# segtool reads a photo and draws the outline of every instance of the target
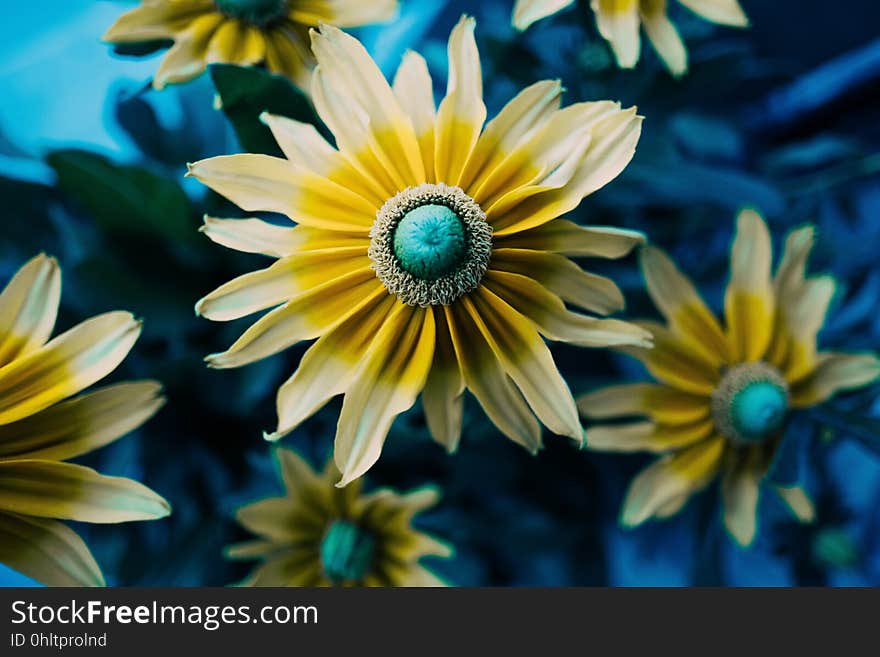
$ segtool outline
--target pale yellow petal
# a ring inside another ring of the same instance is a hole
[[[203,225],[199,230],[216,243],[235,250],[247,253],[257,253],[277,258],[288,255],[297,249],[299,242],[295,237],[293,225],[281,226],[255,218],[241,219],[225,219],[212,217],[205,215]]]
[[[134,430],[150,418],[163,406],[165,399],[161,394],[162,386],[156,381],[139,381],[108,386],[55,405],[14,423],[0,426],[0,459],[19,458],[59,460],[71,459],[99,448]]]
[[[287,77],[305,93],[308,93],[312,83],[312,70],[315,64],[314,58],[309,48],[308,28],[288,22],[284,22],[265,33],[266,43],[265,63],[271,72]]]
[[[400,305],[385,322],[368,349],[368,354],[358,371],[355,382],[345,395],[338,423],[333,457],[343,476],[338,486],[344,486],[365,473],[378,458],[386,436],[395,417],[410,408],[415,402],[424,385],[433,357],[435,334],[434,314],[429,310]]]
[[[774,489],[795,517],[802,523],[811,523],[815,521],[816,515],[815,506],[806,491],[800,486],[775,486]]]
[[[39,349],[0,368],[0,425],[8,424],[38,412],[78,392],[99,380],[115,369],[127,355],[140,334],[141,326],[129,312],[111,312],[89,319],[50,341]]]
[[[708,417],[710,413],[710,405],[707,398],[685,393],[667,386],[648,383],[635,383],[606,387],[581,396],[577,400],[578,408],[583,416],[592,419],[607,419],[630,415],[641,415],[650,417],[657,423],[665,425],[678,425],[695,423]]]
[[[774,318],[774,297],[770,279],[771,260],[772,256],[770,235],[764,220],[754,210],[743,210],[738,217],[736,233],[731,254],[731,276],[725,297],[725,316],[734,360],[750,362],[760,360],[768,349],[773,334]]]
[[[435,131],[435,180],[451,185],[458,185],[468,159],[476,144],[486,117],[486,110],[482,95],[482,75],[479,55],[474,37],[475,20],[463,15],[449,37],[448,48],[449,72],[446,96],[439,106]]]
[[[398,0],[370,0],[366,2],[362,0],[298,0],[290,5],[288,16],[292,20],[307,25],[316,26],[322,23],[327,23],[341,27],[354,27],[376,23],[386,22],[394,18],[398,10]]]
[[[150,489],[131,479],[101,475],[92,469],[74,464],[42,460],[0,460],[0,510],[11,513],[96,523],[114,523],[162,518],[170,514],[170,507],[166,501]]]
[[[309,488],[322,484],[319,476],[303,458],[293,450],[279,447],[274,451],[280,470],[282,481],[289,497],[295,498]]]
[[[33,258],[19,269],[0,294],[0,367],[42,346],[50,336],[56,320],[61,289],[61,273],[56,260],[42,254]]]
[[[279,305],[330,280],[370,267],[370,261],[366,254],[367,246],[366,241],[362,247],[357,246],[309,251],[282,258],[268,268],[240,276],[221,286],[197,302],[195,309],[198,315],[216,321],[228,321]]]
[[[688,56],[685,46],[677,29],[667,15],[667,0],[640,0],[640,15],[646,34],[662,60],[673,75],[680,76],[686,72],[688,67]]]
[[[366,268],[332,279],[296,297],[280,307],[268,313],[255,323],[225,352],[210,355],[206,359],[210,368],[238,367],[267,357],[285,349],[300,341],[318,338],[364,305],[373,304],[380,296],[388,294],[371,269]]]
[[[646,451],[656,453],[663,453],[688,447],[710,437],[714,429],[714,422],[710,419],[704,419],[688,425],[667,426],[645,421],[627,424],[593,426],[586,430],[586,447],[593,450],[602,451],[629,452]]]
[[[441,308],[435,306],[433,310],[437,336],[433,361],[422,394],[422,402],[428,427],[433,439],[446,448],[449,453],[456,452],[461,435],[463,407],[464,380],[456,356],[445,314]]]
[[[534,22],[557,13],[573,4],[576,0],[516,0],[512,17],[512,24],[517,30],[524,31]]]
[[[811,375],[793,387],[791,394],[792,405],[796,407],[807,407],[826,401],[839,392],[860,388],[876,381],[880,375],[880,360],[874,353],[852,354],[828,352],[819,355],[818,365]]]
[[[211,158],[189,165],[189,174],[242,208],[252,212],[266,211],[280,213],[301,224],[320,229],[367,233],[375,218],[376,207],[362,196],[329,179],[298,167],[284,159],[258,154],[238,154]]]
[[[406,51],[395,75],[392,89],[403,110],[410,117],[418,142],[427,181],[434,179],[434,130],[436,113],[432,80],[425,59],[416,52]]]
[[[121,15],[102,37],[104,41],[115,43],[141,42],[175,37],[180,32],[184,30],[196,18],[205,13],[216,11],[212,0],[186,0],[175,2],[147,2]]]
[[[272,497],[252,503],[238,509],[235,515],[237,522],[251,532],[277,542],[288,543],[314,541],[317,545],[327,518],[316,509],[287,497]]]
[[[637,246],[645,243],[646,239],[643,233],[629,230],[605,227],[590,227],[580,226],[568,220],[558,219],[532,229],[505,236],[492,236],[497,248],[516,248],[549,251],[572,257],[597,257],[615,259],[626,256]]]
[[[47,586],[77,587],[81,586],[100,587],[105,585],[105,580],[97,563],[83,540],[72,530],[60,522],[0,512],[0,562],[29,577]]]
[[[683,496],[690,496],[707,486],[714,478],[719,469],[726,446],[726,439],[719,437],[715,437],[708,441],[702,442],[680,451],[660,458],[639,473],[632,482],[626,496],[621,513],[621,524],[628,527],[635,527],[661,512],[666,515],[664,507],[674,502],[677,508],[681,508]]]
[[[634,68],[640,56],[639,15],[639,0],[591,0],[591,5],[596,15],[597,26],[601,35],[609,42],[619,66],[623,68]]]
[[[208,13],[197,17],[175,39],[174,45],[164,57],[153,79],[153,87],[159,90],[164,88],[167,84],[184,82],[196,77],[204,71],[207,65],[206,56],[207,48],[215,31],[226,19],[221,13]]]
[[[710,21],[720,24],[741,27],[745,27],[749,25],[749,20],[739,3],[738,0],[678,0],[684,5],[702,17]]]
[[[498,359],[470,315],[460,304],[445,307],[445,313],[456,355],[466,386],[473,394],[489,418],[502,433],[534,454],[542,447],[541,428],[528,404],[509,376],[505,373]]]
[[[733,456],[733,462],[724,474],[721,485],[724,525],[738,544],[742,546],[749,546],[756,536],[758,527],[758,505],[761,480],[764,474],[764,469],[760,467],[759,450],[746,448]]]

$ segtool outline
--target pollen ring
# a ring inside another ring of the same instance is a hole
[[[712,415],[718,430],[735,444],[756,444],[777,433],[784,425],[789,406],[789,386],[777,369],[764,362],[750,362],[737,365],[727,370],[712,396]]]
[[[492,242],[492,230],[482,209],[460,187],[426,183],[402,191],[387,201],[378,212],[370,233],[371,241],[368,253],[377,276],[389,291],[410,306],[449,305],[478,286],[488,267]]]

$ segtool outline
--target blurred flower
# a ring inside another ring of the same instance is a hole
[[[143,0],[142,5],[122,15],[103,37],[105,41],[120,44],[172,39],[174,43],[155,75],[153,85],[159,90],[169,83],[185,82],[199,75],[209,63],[226,63],[242,65],[265,63],[272,72],[286,76],[306,90],[314,62],[308,47],[308,28],[324,23],[352,27],[388,20],[397,12],[397,0],[374,0],[367,2],[356,0],[261,0]]]
[[[665,64],[674,75],[680,75],[686,72],[688,67],[686,50],[678,31],[667,15],[667,0],[590,0],[600,33],[610,44],[620,67],[634,68],[639,58],[641,46],[639,27],[644,26],[646,34]],[[678,0],[684,5],[705,19],[715,23],[739,27],[748,27],[748,20],[737,0]],[[512,19],[514,26],[519,30],[526,30],[533,22],[556,13],[573,4],[575,0],[517,0]]]
[[[320,475],[292,450],[277,448],[276,454],[287,495],[255,502],[238,510],[237,519],[246,528],[262,538],[228,547],[226,553],[230,559],[264,560],[242,584],[252,586],[444,586],[443,582],[418,562],[421,557],[431,555],[445,558],[451,556],[451,548],[414,528],[410,523],[416,514],[436,504],[439,496],[435,489],[424,488],[402,495],[388,489],[380,489],[366,495],[361,495],[361,480],[343,489],[333,486],[340,475],[331,458]]]
[[[338,394],[345,394],[336,436],[335,457],[344,485],[365,473],[378,458],[393,419],[413,405],[421,392],[431,436],[452,452],[460,439],[464,388],[470,389],[502,433],[534,452],[542,446],[539,420],[556,433],[583,440],[575,403],[541,336],[585,346],[650,345],[649,333],[623,321],[598,319],[567,310],[563,300],[603,315],[623,308],[623,295],[612,281],[584,272],[566,256],[622,257],[644,238],[639,232],[581,226],[557,218],[618,175],[632,157],[640,133],[641,117],[609,101],[578,103],[560,110],[560,82],[541,81],[523,90],[483,129],[485,110],[473,19],[462,18],[449,39],[450,74],[447,95],[435,113],[430,76],[421,55],[407,53],[391,88],[358,40],[330,26],[311,33],[318,64],[311,87],[316,109],[336,137],[337,151],[310,125],[275,116],[264,117],[288,159],[246,153],[214,158],[191,165],[190,174],[248,211],[280,212],[302,224],[294,228],[253,220],[207,218],[203,229],[212,240],[231,248],[280,258],[272,267],[234,279],[197,302],[198,314],[223,322],[282,304],[251,326],[227,351],[207,357],[211,368],[237,367],[265,358],[303,340],[319,338],[277,395],[278,430],[267,438],[279,439]]]
[[[104,585],[103,574],[82,539],[55,518],[103,524],[165,517],[171,511],[167,502],[149,489],[130,479],[104,476],[87,467],[63,462],[102,447],[136,428],[157,412],[164,402],[157,382],[145,381],[116,384],[64,401],[113,371],[128,353],[140,334],[140,324],[127,312],[112,312],[89,319],[48,342],[57,314],[62,278],[56,261],[41,254],[22,267],[0,295],[0,540],[0,561],[32,578],[49,585]]]
[[[880,362],[874,354],[849,354],[817,351],[816,338],[835,290],[835,280],[826,276],[805,278],[806,263],[815,239],[811,225],[791,232],[775,277],[771,278],[771,240],[763,218],[749,209],[740,214],[732,253],[731,276],[725,299],[726,330],[722,328],[689,281],[660,249],[646,248],[642,255],[642,267],[651,297],[668,322],[667,326],[651,322],[639,323],[654,334],[656,346],[652,351],[629,348],[623,349],[640,360],[662,384],[639,383],[605,388],[579,398],[580,411],[591,420],[646,415],[649,421],[593,427],[586,432],[587,446],[597,450],[626,451],[644,450],[665,455],[634,478],[620,514],[623,525],[635,526],[652,517],[665,518],[678,512],[692,494],[708,485],[720,471],[725,525],[739,543],[747,546],[756,535],[759,486],[777,455],[791,409],[803,409],[823,402],[839,391],[861,387],[880,377]],[[814,514],[812,503],[799,486],[775,486],[775,490],[801,520],[810,520]]]

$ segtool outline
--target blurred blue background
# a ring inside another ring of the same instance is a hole
[[[194,317],[193,302],[231,277],[265,265],[260,257],[232,253],[196,233],[204,211],[234,217],[241,213],[184,176],[186,161],[243,150],[231,121],[215,108],[211,76],[155,93],[148,85],[162,53],[139,59],[115,55],[99,36],[133,2],[33,0],[5,13],[0,29],[0,191],[4,214],[0,236],[0,285],[32,255],[43,250],[59,257],[65,279],[59,330],[107,309],[130,309],[146,320],[143,337],[113,379],[156,378],[165,384],[170,403],[155,419],[133,435],[83,460],[107,472],[135,477],[170,499],[175,513],[164,521],[116,526],[79,526],[112,585],[223,585],[238,581],[249,566],[224,562],[221,547],[245,536],[230,518],[239,505],[278,492],[261,430],[274,426],[274,390],[294,368],[302,347],[239,371],[209,371],[201,358],[230,344],[243,324],[217,325]],[[841,289],[821,339],[826,347],[876,350],[880,344],[880,270],[877,259],[880,228],[880,8],[875,0],[848,0],[846,11],[821,0],[741,1],[754,26],[747,32],[714,26],[675,6],[672,13],[690,49],[691,73],[678,81],[670,77],[647,46],[637,70],[617,70],[584,1],[517,36],[509,24],[513,0],[405,0],[398,21],[356,31],[389,76],[407,47],[426,55],[440,94],[445,84],[445,41],[461,12],[475,15],[490,117],[524,85],[545,78],[562,78],[568,101],[609,98],[636,105],[647,118],[636,158],[621,178],[585,201],[573,216],[580,221],[641,229],[672,254],[719,309],[734,215],[741,206],[753,205],[766,214],[778,246],[789,228],[811,221],[820,227],[812,269],[834,272]],[[563,438],[547,437],[547,449],[535,459],[504,439],[469,402],[461,450],[451,458],[429,441],[419,409],[400,417],[368,482],[404,488],[434,481],[446,490],[442,504],[421,519],[421,526],[456,545],[455,559],[431,564],[438,573],[459,585],[880,585],[880,458],[878,454],[876,390],[868,390],[809,420],[815,444],[809,455],[808,482],[820,512],[815,525],[797,526],[768,496],[762,504],[762,534],[748,551],[733,546],[720,528],[715,493],[701,494],[673,520],[623,532],[615,523],[625,485],[646,458],[580,453]],[[642,374],[632,363],[609,353],[562,347],[555,352],[574,393]],[[329,455],[339,403],[319,413],[285,441],[318,465]],[[615,264],[590,263],[623,286],[633,318],[654,314],[632,258]],[[28,581],[0,566],[0,585]]]

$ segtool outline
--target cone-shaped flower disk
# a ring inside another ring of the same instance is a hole
[[[861,387],[880,376],[880,361],[874,354],[851,354],[817,351],[816,336],[822,325],[836,286],[830,276],[805,277],[806,263],[815,238],[812,226],[796,230],[788,237],[781,263],[771,279],[771,240],[764,220],[753,211],[744,211],[739,217],[732,253],[731,276],[725,299],[726,328],[722,328],[689,281],[660,249],[645,248],[641,262],[650,295],[668,324],[642,323],[653,332],[657,344],[653,350],[629,349],[660,382],[614,386],[580,397],[579,406],[584,415],[593,420],[645,415],[645,421],[593,427],[587,430],[587,447],[599,450],[652,452],[665,455],[634,478],[622,510],[622,524],[634,527],[652,517],[665,518],[679,512],[690,496],[720,475],[725,525],[739,543],[748,545],[755,537],[759,486],[779,448],[789,411],[818,405],[839,391]],[[812,506],[801,487],[775,487],[794,513],[804,521],[812,518]]]
[[[213,368],[237,367],[272,355],[302,340],[319,338],[277,395],[278,429],[270,438],[280,438],[339,393],[345,396],[336,436],[335,457],[345,484],[365,473],[377,459],[394,417],[413,406],[420,392],[432,436],[452,452],[460,437],[463,391],[468,387],[501,431],[533,452],[542,445],[539,420],[554,432],[582,441],[575,403],[541,336],[585,346],[649,345],[650,334],[630,324],[571,312],[564,301],[601,314],[622,309],[623,297],[612,281],[586,273],[565,256],[621,257],[644,239],[639,233],[607,228],[584,228],[557,218],[617,175],[632,158],[642,119],[612,102],[579,103],[559,110],[560,83],[541,81],[519,93],[486,127],[473,19],[462,18],[450,37],[448,93],[436,112],[426,63],[417,53],[406,54],[391,88],[358,40],[330,26],[311,33],[317,63],[312,90],[316,108],[336,138],[338,150],[327,143],[312,126],[273,116],[264,117],[288,159],[246,154],[213,158],[191,165],[191,174],[248,211],[277,211],[300,223],[297,227],[274,226],[258,220],[205,219],[208,237],[237,250],[263,253],[280,258],[272,267],[234,279],[198,302],[196,311],[211,320],[230,320],[282,304],[259,320],[227,351],[207,357]]]
[[[346,28],[390,20],[397,12],[397,0],[145,0],[140,6],[122,15],[103,37],[105,41],[118,44],[170,40],[175,43],[162,62],[154,78],[154,87],[160,89],[170,83],[184,82],[198,76],[210,63],[226,63],[246,66],[264,63],[272,72],[286,76],[306,90],[314,60],[309,49],[308,29],[324,22]]]
[[[240,508],[236,518],[247,529],[258,535],[259,539],[226,548],[228,558],[264,561],[243,583],[249,586],[440,586],[445,584],[418,562],[422,556],[450,557],[452,551],[447,545],[413,528],[411,522],[416,514],[436,504],[439,494],[432,488],[423,488],[402,495],[388,489],[379,489],[369,494],[361,495],[361,480],[343,489],[334,486],[340,475],[331,458],[321,474],[314,472],[306,462],[291,450],[278,448],[276,454],[286,496],[266,499]]]
[[[591,0],[591,4],[601,34],[609,43],[621,68],[633,68],[639,60],[641,46],[640,27],[644,27],[646,34],[668,69],[675,75],[686,73],[688,66],[687,51],[675,26],[668,17],[668,0]],[[748,27],[748,19],[737,0],[677,0],[683,5],[705,19],[714,23],[738,27]],[[517,30],[525,30],[535,21],[553,14],[574,4],[575,0],[516,0],[512,21]]]
[[[105,583],[99,567],[79,536],[58,520],[110,523],[161,518],[171,512],[167,502],[150,490],[133,480],[101,475],[90,468],[64,462],[108,444],[141,425],[163,405],[160,386],[152,381],[127,382],[108,386],[68,399],[113,371],[132,348],[140,332],[140,324],[127,312],[113,312],[91,318],[49,341],[57,315],[62,278],[56,260],[39,255],[22,267],[0,295],[0,561],[44,584],[68,586],[99,586]]]

